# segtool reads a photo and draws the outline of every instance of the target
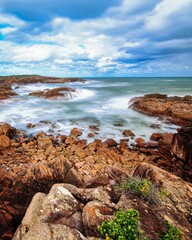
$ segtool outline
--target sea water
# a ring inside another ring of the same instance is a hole
[[[122,132],[126,129],[129,129],[135,133],[136,137],[141,137],[147,140],[153,132],[175,132],[178,126],[167,123],[155,117],[150,117],[129,108],[130,102],[133,97],[142,96],[148,93],[161,93],[170,96],[183,96],[192,94],[192,78],[83,78],[87,81],[84,83],[77,82],[64,84],[45,84],[41,83],[24,85],[19,86],[13,85],[12,88],[19,95],[4,101],[0,101],[0,122],[6,122],[19,129],[25,130],[28,135],[34,135],[41,131],[54,135],[61,134],[69,135],[72,128],[77,127],[81,129],[83,133],[81,138],[87,138],[87,134],[92,131],[89,128],[90,125],[96,125],[98,129],[95,132],[95,138],[100,138],[104,140],[108,138],[113,138],[117,140],[123,138]],[[69,100],[61,98],[56,100],[45,99],[28,95],[29,93],[41,90],[66,86],[75,88],[78,90],[71,94]],[[36,125],[32,128],[25,127],[29,122]],[[156,129],[151,128],[151,124],[156,124],[160,127]]]

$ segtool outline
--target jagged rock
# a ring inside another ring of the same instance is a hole
[[[12,126],[6,123],[4,124],[0,124],[0,136],[3,135],[5,135],[11,139],[13,139],[13,137],[14,137],[16,133],[16,129],[12,127],[10,127]]]
[[[150,136],[150,140],[155,141],[159,141],[162,137],[163,139],[163,134],[161,133],[154,133]]]
[[[83,213],[82,218],[83,216],[83,221],[84,225],[87,230],[91,230],[93,231],[97,229],[97,228],[104,220],[109,219],[109,216],[113,215],[114,212],[115,211],[106,206],[101,202],[96,200],[95,200],[87,203],[83,209]]]
[[[82,135],[82,131],[81,130],[77,128],[73,128],[70,133],[70,135],[72,138],[76,138],[81,135]]]
[[[44,217],[44,221],[49,222],[53,222],[57,219],[63,218],[64,217],[68,218],[71,216],[80,209],[79,203],[77,201],[69,191],[61,185],[57,184],[55,184],[51,189],[49,193],[42,203],[42,209]]]
[[[166,189],[167,193],[166,203],[167,207],[166,208],[166,212],[162,213],[164,218],[172,222],[181,229],[186,236],[189,240],[192,233],[190,232],[191,226],[189,219],[192,215],[192,208],[190,207],[192,202],[192,184],[189,183],[174,175],[155,166],[145,163],[141,163],[136,169],[134,173],[135,177],[145,178],[149,179],[158,186],[160,186]],[[179,213],[181,215],[178,217]]]

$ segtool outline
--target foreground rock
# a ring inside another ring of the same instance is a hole
[[[168,171],[173,173],[178,176],[189,182],[192,182],[192,128],[187,127],[176,130],[179,131],[175,134],[171,133],[153,133],[151,136],[151,141],[146,142],[142,139],[136,139],[135,148],[141,152],[147,154],[152,163],[157,166]]]
[[[191,126],[192,124],[192,96],[178,97],[168,97],[167,95],[157,94],[148,94],[141,97],[137,97],[132,99],[131,101],[132,103],[130,107],[138,111],[151,116],[157,116],[168,121],[177,125],[184,126]]]
[[[114,191],[113,186],[109,186],[85,189],[76,187],[69,184],[57,184],[53,186],[48,194],[38,193],[34,196],[32,201],[24,217],[13,238],[15,240],[55,239],[88,239],[93,236],[98,240],[100,236],[96,228],[106,219],[111,219],[114,212],[120,209],[136,208],[140,213],[141,227],[145,235],[152,239],[157,239],[159,233],[163,228],[166,220],[177,226],[183,233],[186,240],[191,239],[191,224],[189,220],[192,215],[192,210],[189,208],[192,201],[192,185],[173,175],[165,171],[146,163],[141,163],[136,170],[133,176],[147,178],[153,181],[156,185],[160,185],[166,188],[168,192],[168,198],[162,199],[161,206],[151,206],[138,197],[128,194],[120,194]]]
[[[88,144],[86,140],[80,140],[76,138],[80,133],[79,129],[74,129],[71,136],[65,136],[61,135],[57,137],[47,135],[43,132],[33,137],[27,138],[23,136],[15,139],[15,132],[19,137],[19,132],[9,125],[5,124],[0,126],[0,136],[7,139],[6,147],[4,140],[0,142],[0,232],[0,236],[4,239],[11,239],[12,235],[22,218],[33,196],[38,192],[48,193],[53,184],[59,182],[71,183],[77,186],[91,187],[108,185],[111,181],[116,182],[132,173],[133,169],[140,163],[147,160],[147,156],[137,151],[129,149],[124,143],[117,144],[114,140],[110,139],[103,143],[99,138]]]
[[[75,89],[66,87],[62,87],[58,88],[55,88],[50,90],[38,91],[30,93],[29,92],[29,96],[34,96],[46,98],[51,99],[59,99],[57,98],[71,99],[72,97],[72,93],[76,91]]]

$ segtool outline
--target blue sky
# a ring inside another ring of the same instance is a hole
[[[76,76],[83,77],[88,76],[92,77],[99,76],[127,76],[131,77],[144,76],[192,76],[192,0],[80,0],[0,0],[0,75],[25,74],[37,74],[55,76]]]

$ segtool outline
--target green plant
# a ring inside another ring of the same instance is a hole
[[[113,220],[107,220],[102,223],[98,228],[99,231],[101,235],[105,237],[106,240],[145,240],[147,239],[142,236],[142,232],[139,226],[139,215],[138,211],[134,209],[131,209],[127,211],[120,210],[116,212]]]
[[[161,188],[152,183],[150,180],[143,178],[133,178],[135,177],[128,179],[119,185],[114,188],[118,191],[124,192],[126,193],[130,193],[135,195],[150,203],[156,204],[160,204],[163,199],[164,198],[168,196],[168,192],[167,192],[166,188],[162,187]]]
[[[160,239],[163,240],[182,240],[182,234],[180,230],[176,227],[174,227],[171,223],[167,222],[166,223],[166,230],[161,233],[160,235]]]

